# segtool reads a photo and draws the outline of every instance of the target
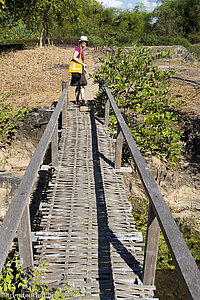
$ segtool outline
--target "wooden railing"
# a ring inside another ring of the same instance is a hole
[[[106,83],[103,80],[101,86],[104,90],[107,97],[105,108],[105,126],[108,127],[109,123],[110,104],[118,122],[118,128],[115,151],[115,168],[118,169],[121,167],[121,160],[123,141],[125,139],[141,179],[144,188],[149,200],[149,209],[145,249],[145,253],[143,269],[143,284],[152,285],[154,284],[156,268],[160,229],[161,229],[170,252],[177,271],[180,277],[189,299],[200,300],[200,272],[179,230],[169,209],[158,188],[156,183],[151,174],[146,163],[139,150],[127,125]]]
[[[28,166],[24,175],[14,196],[0,228],[0,273],[11,246],[13,240],[17,232],[19,251],[20,257],[22,261],[22,268],[31,267],[33,264],[33,260],[32,241],[30,220],[29,207],[29,198],[38,173],[39,169],[49,145],[51,142],[51,154],[52,166],[56,167],[58,164],[58,120],[61,113],[62,113],[62,125],[66,124],[66,113],[68,98],[68,88],[66,82],[62,82],[62,94],[51,117],[40,141]]]

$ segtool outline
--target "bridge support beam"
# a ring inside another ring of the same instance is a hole
[[[109,124],[109,120],[110,106],[110,102],[108,97],[105,105],[105,119],[104,124],[107,129]]]
[[[27,203],[24,210],[20,223],[18,227],[18,238],[19,252],[20,258],[22,262],[22,269],[24,269],[28,267],[32,267],[33,265],[33,255],[32,244],[31,227],[30,220],[29,203]]]
[[[151,202],[149,206],[149,211],[147,229],[144,258],[143,275],[143,284],[148,285],[154,285],[156,270],[157,258],[159,242],[160,228],[159,224],[153,210],[153,208],[151,204]]]
[[[52,138],[51,143],[51,152],[52,166],[57,167],[58,165],[58,122],[57,120],[56,124]]]
[[[121,165],[122,152],[123,144],[123,140],[124,140],[122,132],[120,127],[118,124],[118,131],[116,140],[115,155],[115,166],[114,164],[115,169],[120,169]]]
[[[68,93],[67,91],[65,95],[64,102],[62,112],[62,127],[64,127],[66,123],[67,119],[66,121],[67,116],[67,112],[68,98]],[[67,88],[67,82],[63,81],[62,84],[62,91]]]

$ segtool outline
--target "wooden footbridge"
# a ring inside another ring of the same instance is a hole
[[[68,87],[63,82],[63,91],[46,129],[20,184],[2,224],[0,228],[0,268],[2,268],[13,240],[17,233],[19,250],[24,268],[29,267],[41,259],[49,259],[49,269],[45,281],[52,287],[61,287],[65,284],[73,283],[75,289],[83,291],[78,298],[89,299],[154,299],[154,283],[160,227],[163,233],[178,272],[189,299],[200,299],[200,282],[199,271],[184,241],[168,208],[157,187],[109,90],[105,83],[103,85],[107,98],[104,120],[98,118],[93,112],[93,100],[89,101],[87,110],[83,110],[68,98]],[[145,244],[141,233],[137,231],[132,214],[132,208],[127,198],[123,180],[121,161],[122,146],[126,141],[149,199],[149,217]],[[32,223],[32,233],[29,210],[30,196],[40,173],[45,173],[49,180],[45,192],[41,191],[39,207]],[[111,138],[108,129],[110,105],[118,121],[118,131],[116,140]],[[51,143],[51,162],[48,166],[42,162]],[[60,129],[59,123],[60,116],[62,120]]]

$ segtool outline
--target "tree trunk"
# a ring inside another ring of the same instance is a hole
[[[37,43],[39,47],[39,40],[40,42],[39,33],[37,19],[37,18],[35,15],[35,27],[37,39],[38,42]]]
[[[44,26],[43,28],[40,35],[39,43],[39,47],[43,47],[43,41],[44,29],[45,31]]]

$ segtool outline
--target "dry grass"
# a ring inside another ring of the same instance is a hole
[[[72,48],[66,48],[53,47],[49,48],[36,48],[31,50],[27,50],[12,52],[5,54],[0,57],[0,76],[1,80],[0,87],[0,93],[12,93],[12,96],[7,100],[17,106],[33,105],[50,106],[52,102],[57,101],[61,92],[61,85],[62,81],[67,79],[67,65],[70,61],[72,56],[73,50]]]

